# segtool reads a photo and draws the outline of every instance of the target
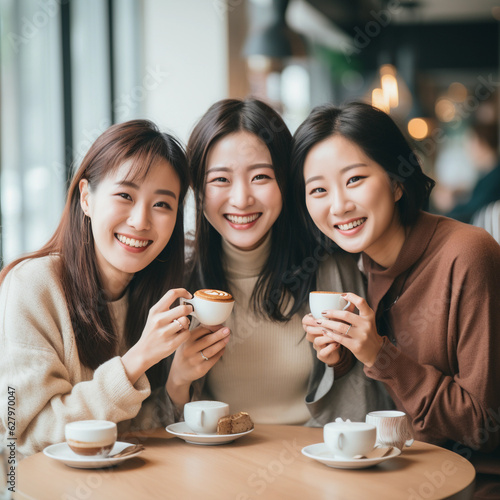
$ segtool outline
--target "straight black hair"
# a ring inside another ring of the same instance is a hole
[[[299,127],[293,137],[292,158],[292,180],[295,203],[301,207],[301,212],[309,228],[312,222],[308,216],[305,206],[305,187],[303,173],[306,157],[313,146],[331,136],[340,135],[352,142],[362,149],[365,154],[385,169],[392,181],[398,184],[404,193],[397,203],[400,220],[404,227],[415,223],[420,211],[427,209],[430,194],[435,184],[433,180],[423,173],[418,157],[394,121],[384,112],[368,104],[360,102],[350,102],[339,108],[332,104],[327,104],[316,107]]]
[[[223,269],[221,237],[204,216],[204,206],[207,160],[210,151],[219,140],[235,132],[245,131],[255,135],[264,143],[270,152],[277,181],[283,200],[282,211],[272,227],[271,242],[271,252],[252,294],[251,305],[256,313],[278,322],[288,321],[296,313],[307,298],[308,284],[302,280],[298,285],[292,275],[303,260],[302,255],[296,249],[292,235],[292,214],[289,191],[291,135],[285,123],[278,113],[265,103],[253,98],[248,98],[244,100],[230,99],[221,100],[212,105],[195,126],[188,142],[187,152],[196,204],[196,233],[192,260],[189,265],[188,286],[193,290],[200,288],[217,288],[230,291]],[[296,234],[301,232],[298,226]],[[289,308],[291,299],[294,303]]]

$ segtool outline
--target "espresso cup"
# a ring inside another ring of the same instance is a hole
[[[338,457],[350,459],[357,455],[366,455],[373,450],[376,440],[376,426],[363,422],[330,422],[323,427],[324,442],[333,455]]]
[[[229,415],[229,405],[225,403],[217,401],[195,401],[184,404],[184,419],[189,428],[197,433],[206,434],[216,433],[217,425],[220,418]]]
[[[228,318],[232,311],[234,304],[234,300],[231,294],[223,291],[212,289],[203,289],[195,292],[192,299],[180,299],[181,304],[187,303],[193,306],[193,311],[191,315],[198,319],[202,325],[216,325],[221,324]]]
[[[391,446],[397,448],[402,451],[405,445],[411,446],[414,440],[411,426],[406,414],[401,411],[394,411],[377,411],[371,412],[366,415],[365,421],[376,426],[377,430],[377,446]]]
[[[350,302],[346,300],[341,296],[341,292],[318,291],[314,291],[309,293],[309,304],[312,315],[317,319],[323,319],[322,312],[329,310],[345,310],[350,306]]]
[[[106,457],[114,446],[117,438],[117,427],[114,422],[102,420],[85,420],[68,423],[65,427],[65,434],[66,442],[73,452],[79,455],[87,456]]]

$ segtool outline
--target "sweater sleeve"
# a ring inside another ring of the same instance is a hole
[[[365,373],[370,377],[385,383],[389,390],[400,402],[411,419],[418,439],[437,443],[451,440],[460,443],[473,450],[491,451],[500,445],[500,396],[498,390],[500,379],[500,364],[497,357],[500,352],[500,311],[498,305],[498,286],[500,275],[500,252],[496,243],[488,238],[470,246],[468,250],[461,250],[463,259],[472,259],[473,265],[466,265],[458,257],[452,268],[450,282],[450,297],[446,301],[448,328],[448,352],[439,353],[442,359],[446,359],[448,368],[444,369],[441,363],[441,370],[430,360],[407,355],[404,351],[391,344],[386,337],[374,365],[370,368],[365,368]],[[444,335],[444,332],[431,331],[437,321],[427,321],[428,331],[423,338],[432,343],[432,337]]]
[[[138,414],[142,403],[150,394],[149,382],[144,374],[133,386],[129,381],[120,357],[115,357],[102,364],[93,372],[80,364],[66,305],[62,292],[52,273],[46,269],[37,269],[23,263],[20,270],[16,268],[9,273],[0,290],[0,338],[2,355],[0,362],[0,385],[6,394],[9,387],[15,391],[16,423],[16,436],[19,453],[27,455],[40,451],[49,444],[64,441],[64,427],[67,422],[86,419],[104,419],[119,422],[133,418]],[[3,434],[7,426],[5,410],[1,415],[1,430]]]

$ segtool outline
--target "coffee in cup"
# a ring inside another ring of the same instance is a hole
[[[401,411],[394,411],[374,411],[367,414],[365,419],[367,423],[375,425],[377,429],[377,446],[391,446],[397,448],[402,451],[405,445],[410,447],[414,441],[412,429],[406,414]]]
[[[357,455],[366,455],[373,450],[376,440],[376,426],[363,422],[330,422],[323,427],[324,442],[333,455],[341,458],[350,459]]]
[[[314,291],[309,293],[309,304],[312,315],[317,319],[323,319],[322,312],[330,310],[345,310],[350,306],[350,302],[344,299],[341,292],[319,291]]]
[[[86,456],[106,457],[114,446],[117,438],[117,428],[116,423],[110,421],[100,420],[86,420],[68,423],[65,427],[65,434],[66,442],[73,452],[79,455]]]
[[[202,325],[214,325],[221,324],[228,318],[232,311],[234,304],[234,298],[228,292],[212,289],[202,289],[195,292],[192,299],[180,299],[181,304],[187,303],[193,306],[193,311],[191,315],[198,319]]]
[[[184,418],[185,422],[194,432],[198,433],[207,434],[216,433],[219,419],[229,415],[229,405],[219,401],[212,401],[205,400],[201,401],[195,401],[184,404]]]

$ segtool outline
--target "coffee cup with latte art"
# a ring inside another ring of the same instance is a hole
[[[231,294],[224,291],[212,289],[202,289],[195,292],[192,299],[181,299],[181,304],[187,303],[193,306],[194,311],[190,314],[198,319],[202,325],[213,325],[222,324],[228,318],[232,311],[234,304],[234,300]]]
[[[77,421],[66,424],[65,429],[65,437],[68,445],[75,454],[86,456],[105,457],[109,454],[115,443],[117,438],[117,427],[114,422],[102,420],[85,420],[83,421]]]

